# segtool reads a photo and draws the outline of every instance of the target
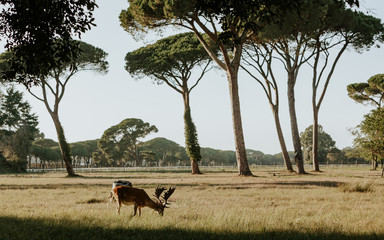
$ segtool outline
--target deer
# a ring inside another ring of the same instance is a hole
[[[142,189],[132,187],[122,186],[118,186],[112,190],[113,197],[114,197],[118,205],[116,209],[118,214],[120,214],[120,209],[122,204],[127,205],[134,205],[134,211],[133,216],[135,216],[138,209],[139,214],[139,218],[141,215],[141,208],[148,207],[158,212],[159,216],[163,216],[164,210],[166,208],[170,208],[166,205],[171,204],[167,202],[169,198],[173,193],[175,191],[175,187],[169,187],[168,191],[165,192],[163,196],[160,195],[167,189],[164,187],[157,186],[155,190],[155,194],[153,196],[155,197],[155,201],[150,198],[146,192]],[[159,198],[161,197],[163,201]]]

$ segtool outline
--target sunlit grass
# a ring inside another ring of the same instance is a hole
[[[327,169],[322,173],[314,173],[302,176],[285,172],[280,169],[259,169],[253,172],[259,177],[237,177],[234,173],[218,172],[197,176],[185,173],[149,173],[83,174],[82,178],[65,178],[63,174],[30,174],[18,176],[5,175],[0,178],[0,227],[0,239],[129,239],[150,239],[328,239],[379,239],[384,237],[383,220],[380,210],[384,197],[384,179],[380,179],[380,172],[348,168],[346,169]],[[170,199],[171,205],[162,218],[149,208],[144,208],[141,217],[132,217],[133,206],[124,206],[120,215],[116,214],[116,204],[109,202],[108,195],[114,179],[129,179],[137,187],[144,188],[151,197],[157,184],[168,185],[175,185],[177,189]],[[346,185],[351,182],[355,185],[359,183],[371,183],[371,187],[375,191],[343,191],[340,186]]]

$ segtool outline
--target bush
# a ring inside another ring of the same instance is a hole
[[[361,182],[347,183],[341,183],[339,186],[342,192],[363,192],[361,193],[369,192],[373,192],[374,190],[374,185],[372,181],[368,181],[370,182],[366,182],[360,183]]]

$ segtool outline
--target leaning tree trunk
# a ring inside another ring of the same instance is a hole
[[[302,154],[300,138],[299,133],[297,121],[295,106],[294,85],[294,78],[293,73],[290,73],[288,77],[288,96],[289,110],[291,125],[292,138],[294,147],[294,153],[295,151],[294,157],[297,168],[297,173],[301,174],[305,174],[303,156]]]
[[[57,115],[58,114],[51,114],[52,119],[53,119],[56,130],[58,137],[59,144],[62,156],[62,158],[65,164],[66,169],[69,177],[79,176],[74,172],[72,165],[71,161],[72,162],[70,150],[70,147],[66,140],[64,133],[64,131]]]
[[[238,165],[238,172],[240,176],[254,176],[250,170],[247,158],[245,145],[242,124],[240,107],[240,103],[238,91],[238,68],[230,67],[227,71],[227,76],[229,85],[229,89],[231,102],[232,115],[234,135],[235,139],[236,157]]]
[[[273,106],[271,106],[272,108],[273,113],[278,137],[281,148],[284,161],[286,167],[288,171],[293,172],[292,164],[287,150],[285,141],[281,127],[278,110]]]
[[[198,137],[196,127],[192,120],[190,107],[189,102],[189,94],[188,90],[185,90],[183,95],[185,111],[184,113],[185,133],[185,142],[187,155],[189,156],[191,164],[192,174],[202,174],[200,170],[199,169],[198,162],[201,161],[201,155],[200,146],[198,142]]]
[[[313,126],[312,147],[312,152],[313,166],[313,170],[319,172],[320,170],[318,160],[318,109],[314,106],[313,112],[314,114]]]

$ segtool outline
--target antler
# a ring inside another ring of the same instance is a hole
[[[155,194],[154,195],[161,204],[160,196],[165,189],[166,189],[165,187],[161,187],[158,185],[155,190]]]
[[[164,204],[164,206],[168,204],[167,202],[168,198],[172,195],[176,188],[174,187],[170,187],[167,192],[165,192],[163,197],[164,201],[163,206]]]

